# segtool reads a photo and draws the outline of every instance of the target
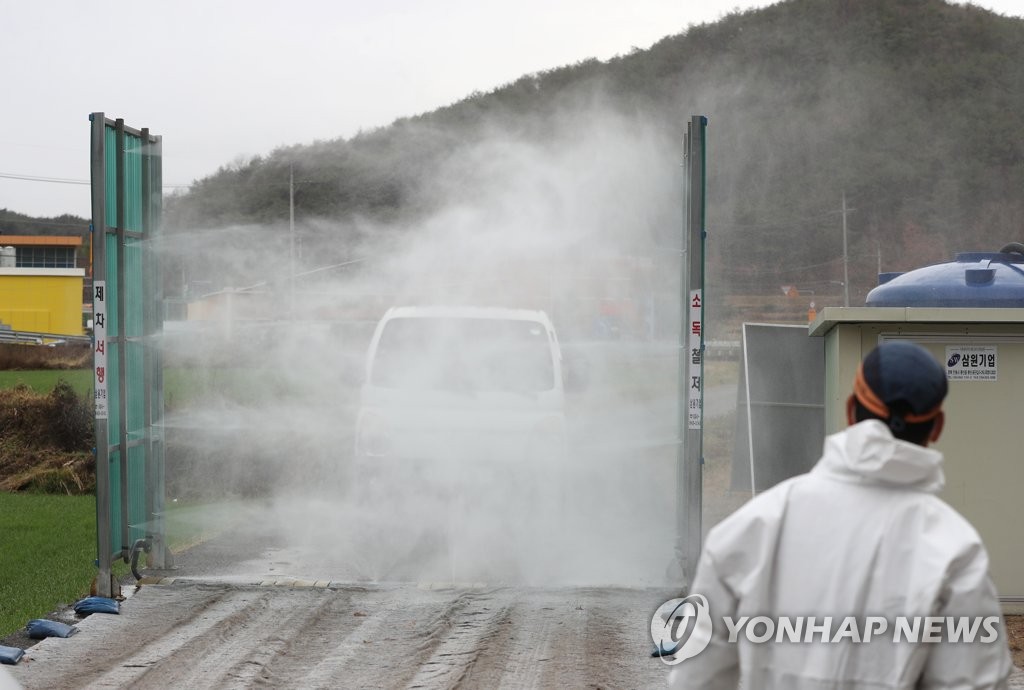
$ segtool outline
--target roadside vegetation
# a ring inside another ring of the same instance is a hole
[[[33,618],[45,617],[48,613],[87,594],[95,573],[95,496],[93,413],[91,401],[91,347],[70,345],[57,348],[7,344],[0,345],[0,603],[0,638],[16,631]]]
[[[94,496],[74,496],[29,492],[0,492],[0,595],[0,640],[17,631],[33,618],[43,618],[89,594],[91,585],[96,575],[96,505]],[[167,517],[169,528],[168,546],[175,553],[215,536],[227,521],[228,504],[208,505],[170,505]],[[117,560],[113,565],[114,576],[120,578],[129,574],[129,566]]]
[[[60,378],[49,393],[37,393],[22,383],[0,392],[0,491],[30,491],[76,495],[93,493],[95,485],[93,447],[94,443],[92,401],[77,394],[68,382]]]
[[[94,424],[91,390],[91,347],[50,348],[24,345],[0,345],[0,460],[0,640],[20,630],[32,618],[42,618],[88,594],[96,572]],[[195,505],[169,506],[168,522],[175,525],[169,546],[176,551],[208,538],[211,526],[190,516],[200,507]],[[127,575],[129,566],[117,561],[114,568],[115,576]]]
[[[92,369],[81,369],[79,370],[37,370],[15,371],[0,371],[0,390],[12,389],[22,386],[37,394],[46,394],[53,390],[61,380],[67,383],[78,396],[87,399],[92,391]]]
[[[91,393],[91,366],[92,348],[88,345],[66,345],[54,348],[3,343],[0,347],[0,491],[26,491],[72,495],[92,494],[95,485],[93,449],[94,441]]]
[[[3,517],[0,534],[0,602],[0,638],[17,630],[34,618],[41,618],[53,610],[89,594],[89,587],[96,573],[94,564],[96,546],[94,497],[0,492],[0,513]]]

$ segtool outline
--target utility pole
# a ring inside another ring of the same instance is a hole
[[[295,235],[294,212],[294,177],[293,164],[289,164],[289,220],[290,242],[289,281],[289,319],[294,319],[295,266]]]
[[[858,209],[847,207],[845,192],[843,189],[841,201],[842,227],[843,249],[843,267],[844,307],[850,307],[849,294],[849,277],[848,266],[849,262],[848,251],[848,235],[847,214]]]
[[[848,263],[847,215],[847,208],[846,203],[845,190],[842,191],[842,225],[843,247],[843,262],[844,276],[843,280],[844,292],[844,307],[849,307],[849,286]]]

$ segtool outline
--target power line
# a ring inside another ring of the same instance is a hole
[[[26,181],[80,185],[91,185],[89,180],[28,175],[0,172],[0,178]],[[265,189],[284,189],[283,183],[268,180],[268,181],[257,184],[247,181],[233,181],[237,187]],[[296,186],[326,184],[338,184],[340,178],[326,179],[309,179],[297,179],[293,182]],[[186,189],[200,185],[207,180],[206,179],[189,184],[162,184],[163,189]]]
[[[90,185],[92,181],[79,179],[49,177],[17,174],[0,172],[0,178],[27,181],[64,184],[85,185]],[[172,184],[163,184],[162,187],[167,188],[187,188],[192,185]]]
[[[88,185],[89,181],[61,178],[44,177],[38,176],[19,175],[7,173],[0,173],[0,178],[53,183]]]

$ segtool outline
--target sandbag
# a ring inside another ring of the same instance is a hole
[[[0,663],[11,665],[17,664],[26,652],[23,649],[15,647],[0,646]]]
[[[28,634],[31,639],[43,639],[49,637],[55,637],[66,638],[78,632],[78,628],[59,622],[46,619],[32,619],[26,626]]]
[[[93,613],[104,613],[119,614],[119,605],[117,601],[110,598],[95,596],[91,596],[80,600],[73,607],[76,613],[82,616],[86,616]]]

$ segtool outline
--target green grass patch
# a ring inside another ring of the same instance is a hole
[[[180,408],[204,399],[215,398],[243,403],[255,400],[268,400],[280,395],[280,384],[275,388],[272,380],[260,372],[241,368],[218,368],[194,369],[173,367],[164,369],[165,406]],[[37,393],[46,394],[52,391],[59,379],[65,379],[77,394],[87,398],[91,395],[93,384],[93,372],[91,368],[66,370],[0,370],[0,389],[11,389],[22,383]]]
[[[248,406],[292,400],[302,400],[319,394],[336,395],[342,386],[336,377],[325,373],[324,367],[298,363],[287,368],[259,367],[164,367],[164,401],[166,409],[182,409],[193,405],[214,401]]]
[[[51,392],[60,378],[66,380],[77,394],[89,398],[92,388],[92,369],[72,369],[70,370],[8,370],[0,371],[0,389],[8,389],[13,388],[20,384],[24,384],[37,393],[45,394]]]
[[[271,368],[237,367],[212,367],[206,368],[164,367],[164,400],[166,409],[182,409],[190,405],[214,400],[242,404],[248,404],[304,398],[312,391],[337,389],[337,381],[325,376],[321,368],[296,366],[286,371]],[[45,394],[52,391],[59,379],[65,379],[77,394],[86,398],[91,397],[93,370],[89,369],[42,370],[0,370],[0,390],[13,388],[22,383],[35,392]]]
[[[16,631],[32,619],[42,617],[59,606],[71,603],[88,594],[91,583],[97,572],[94,564],[96,544],[95,523],[95,499],[91,496],[73,496],[0,493],[0,603],[0,638]]]
[[[165,407],[179,409],[204,400],[214,399],[239,403],[247,403],[271,399],[266,377],[259,372],[248,368],[222,367],[198,368],[164,367],[164,395]]]
[[[94,562],[96,557],[96,510],[94,496],[71,496],[23,493],[0,493],[0,638],[15,632],[33,618],[39,618],[64,605],[68,605],[87,595],[97,572]],[[177,552],[211,538],[233,524],[229,518],[237,506],[229,502],[210,505],[186,504],[170,504],[167,515],[168,543],[172,552]],[[129,566],[116,559],[111,569],[118,578],[129,573]]]
[[[171,553],[179,553],[194,546],[213,539],[230,529],[237,526],[254,508],[244,501],[233,500],[206,502],[169,499],[166,504],[165,525],[166,543]]]

